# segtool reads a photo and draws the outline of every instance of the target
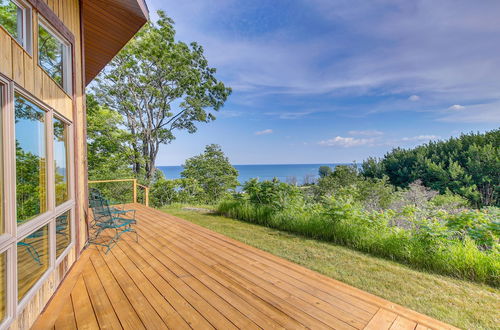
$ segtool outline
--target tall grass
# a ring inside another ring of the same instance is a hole
[[[336,216],[319,212],[305,212],[285,210],[276,210],[268,206],[252,204],[243,200],[230,200],[221,202],[218,206],[218,212],[225,216],[297,234],[316,239],[335,243],[377,256],[400,262],[417,269],[433,272],[454,277],[488,284],[495,287],[500,287],[500,259],[498,253],[489,253],[482,251],[468,238],[442,240],[420,235],[413,230],[395,227],[385,226],[378,223],[360,222],[355,217],[340,213]]]

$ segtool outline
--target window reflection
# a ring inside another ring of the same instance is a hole
[[[55,117],[53,122],[54,134],[54,152],[55,174],[56,207],[69,199],[68,174],[68,127],[60,120]]]
[[[71,222],[71,217],[70,210],[61,215],[56,218],[56,258],[60,256],[69,245],[71,241],[71,230],[70,226]]]
[[[16,93],[15,98],[15,119],[16,141],[16,179],[17,221],[18,225],[26,222],[43,213],[47,210],[46,167],[45,126],[45,112],[32,103]]]
[[[23,9],[16,5],[13,1],[9,0],[0,0],[0,24],[17,40],[21,43],[23,36]]]
[[[63,71],[64,65],[63,61],[64,57],[64,45],[44,27],[40,24],[39,27],[38,41],[39,49],[39,63],[42,68],[63,88]]]
[[[18,300],[20,301],[25,295],[43,275],[49,266],[49,248],[48,225],[45,225],[28,236],[19,242],[18,243],[17,251],[18,287]]]

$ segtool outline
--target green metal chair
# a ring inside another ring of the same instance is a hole
[[[134,214],[134,218],[127,218],[119,217],[113,214],[107,200],[103,199],[99,200],[96,199],[91,202],[97,209],[92,208],[94,217],[92,227],[94,231],[93,235],[89,240],[90,244],[98,245],[107,247],[106,254],[117,244],[121,236],[122,235],[128,232],[135,233],[136,237],[136,241],[138,241],[138,235],[136,230],[131,226],[136,224],[135,213]],[[114,232],[114,236],[107,240],[102,236],[103,232],[107,230]]]
[[[127,215],[132,212],[131,218],[135,219],[136,210],[132,209],[127,210],[123,208],[118,208],[110,206],[111,203],[105,198],[99,190],[95,188],[91,188],[89,191],[89,205],[93,210],[94,214],[102,214],[106,212],[103,207],[101,201],[106,200],[109,206],[109,209],[113,215]]]

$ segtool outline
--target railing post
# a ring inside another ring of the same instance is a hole
[[[149,206],[149,187],[145,187],[145,204],[148,208]]]
[[[137,203],[137,179],[133,179],[133,202],[136,203]]]

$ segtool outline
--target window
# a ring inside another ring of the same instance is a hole
[[[50,107],[28,95],[7,78],[0,76],[0,239],[0,328],[3,329],[29,302],[49,277],[50,272],[57,271],[57,264],[63,262],[66,255],[74,245],[74,210],[75,204],[71,187],[73,178],[71,168],[70,154],[73,140],[72,135],[74,131],[69,121]]]
[[[16,93],[15,100],[16,172],[16,195],[17,224],[20,225],[47,211],[47,195],[45,129],[45,112],[31,102]]]
[[[71,242],[71,212],[67,211],[61,215],[56,218],[56,258],[58,258],[65,250]]]
[[[49,268],[50,257],[49,252],[49,226],[45,225],[17,243],[17,259],[18,281],[18,301],[20,301]]]
[[[39,64],[53,80],[69,94],[71,94],[71,86],[72,82],[71,75],[71,52],[70,45],[55,33],[53,29],[49,28],[49,25],[40,18],[41,21],[38,28],[38,52]]]
[[[31,51],[30,47],[31,41],[31,11],[29,6],[24,5],[24,2],[17,0],[0,0],[0,23],[15,40],[16,40],[29,52]]]
[[[56,207],[70,199],[69,198],[68,171],[68,126],[62,121],[60,119],[54,118],[53,123],[54,151],[55,178]]]

